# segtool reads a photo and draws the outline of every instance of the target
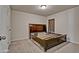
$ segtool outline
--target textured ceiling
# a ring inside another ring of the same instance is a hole
[[[54,14],[58,12],[63,11],[67,9],[69,9],[77,6],[79,5],[47,5],[47,8],[43,10],[44,9],[41,9],[39,5],[11,5],[11,8],[15,10],[26,12],[34,14],[36,14],[44,16],[48,16],[52,14]]]

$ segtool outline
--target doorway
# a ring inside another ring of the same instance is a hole
[[[54,33],[55,31],[55,19],[49,19],[48,22],[48,33]]]

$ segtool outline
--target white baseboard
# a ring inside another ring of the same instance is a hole
[[[72,43],[79,44],[79,42],[71,41],[70,42]]]
[[[0,50],[0,53],[8,53],[8,49],[4,49],[6,50]]]
[[[4,53],[8,53],[8,49],[4,51]]]
[[[30,39],[28,38],[19,38],[11,40],[12,41],[16,41],[26,39]]]

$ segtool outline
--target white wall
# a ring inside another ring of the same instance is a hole
[[[74,43],[78,43],[79,45],[79,7],[76,7],[74,8],[60,12],[56,14],[48,16],[47,19],[51,19],[55,18],[56,22],[55,20],[55,31],[56,33],[60,33],[67,34],[68,38],[69,40],[70,38],[70,41]]]
[[[50,20],[48,19],[53,19],[54,17],[55,21],[55,31],[56,33],[60,33],[64,34],[68,33],[68,20],[67,11],[63,11],[65,12],[61,12],[53,15],[48,16],[47,19]]]
[[[16,40],[25,39],[29,37],[29,26],[28,26],[30,23],[35,24],[46,24],[47,20],[46,22],[46,17],[33,14],[31,14],[23,12],[12,10],[12,40]]]
[[[71,39],[71,42],[78,43],[79,45],[79,7],[78,7],[68,10],[69,22],[69,31]]]

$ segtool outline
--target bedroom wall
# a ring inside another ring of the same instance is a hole
[[[68,38],[68,41],[75,43],[78,43],[79,45],[79,25],[78,27],[79,23],[79,7],[74,7],[76,8],[69,9],[55,14],[48,16],[47,19],[51,19],[55,18],[56,22],[55,20],[55,32],[58,33],[67,34]]]
[[[47,20],[46,22],[46,17],[38,15],[26,13],[24,12],[12,10],[12,38],[13,42],[15,40],[17,40],[29,38],[29,27],[28,26],[30,23],[35,24],[46,24]]]
[[[52,15],[48,16],[47,19],[50,20],[48,19],[53,19],[54,17],[55,21],[55,31],[56,33],[60,33],[64,34],[68,33],[68,20],[67,11],[65,11]]]
[[[70,38],[71,42],[76,43],[78,43],[79,45],[79,7],[74,7],[76,8],[73,8],[69,10],[68,9],[69,22],[69,32],[70,34],[69,33],[71,40]]]

